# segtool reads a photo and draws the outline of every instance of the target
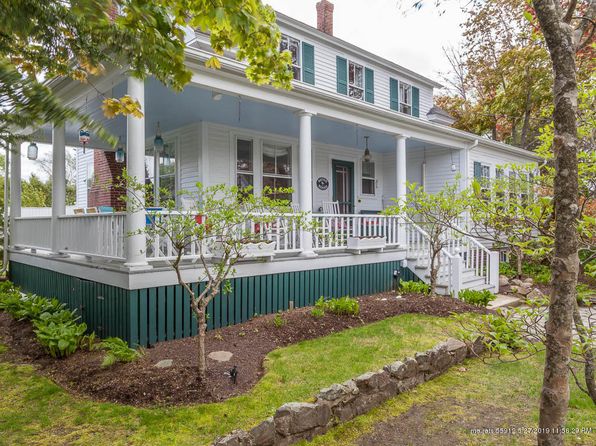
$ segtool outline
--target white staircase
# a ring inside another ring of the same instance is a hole
[[[462,235],[456,231],[449,231],[446,242],[438,257],[439,265],[436,290],[438,294],[457,296],[460,290],[465,289],[483,290],[487,289],[494,293],[498,293],[499,273],[499,257],[497,252],[491,252],[474,238]],[[406,253],[406,266],[419,278],[426,283],[430,283],[430,247],[429,236],[422,228],[412,221],[405,221]]]

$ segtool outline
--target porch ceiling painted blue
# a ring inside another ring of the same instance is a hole
[[[193,123],[201,121],[212,122],[250,130],[258,131],[298,138],[299,134],[299,120],[293,110],[267,103],[235,97],[223,94],[220,101],[213,101],[211,90],[190,86],[182,92],[177,94],[153,78],[146,81],[145,98],[146,138],[151,139],[155,133],[156,122],[159,122],[163,133]],[[329,144],[350,147],[364,148],[364,136],[369,136],[369,146],[372,152],[389,153],[395,151],[395,138],[390,135],[346,123],[315,116],[312,122],[312,136],[314,141]],[[120,117],[110,120],[105,119],[100,108],[100,99],[92,99],[86,106],[95,120],[101,120],[110,132],[125,139],[126,131],[126,118]],[[78,145],[78,125],[67,126],[67,145]],[[436,146],[412,139],[408,139],[406,148],[413,150],[425,148],[430,149]],[[125,94],[125,82],[113,87],[113,94],[116,98]],[[46,130],[47,135],[52,134]]]

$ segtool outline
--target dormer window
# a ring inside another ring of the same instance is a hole
[[[282,35],[280,45],[280,51],[288,50],[292,56],[292,68],[295,80],[302,80],[301,52],[300,50],[301,46],[300,40],[291,37],[286,35]]]
[[[349,96],[360,100],[364,99],[364,70],[363,66],[355,63],[349,60]]]
[[[412,114],[412,86],[404,82],[399,82],[399,90],[400,112],[410,115]]]

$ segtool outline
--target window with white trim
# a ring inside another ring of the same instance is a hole
[[[264,142],[262,148],[262,170],[263,174],[262,181],[263,188],[268,187],[273,190],[272,196],[277,199],[292,200],[292,194],[278,192],[277,189],[284,188],[292,188],[292,146],[289,144],[279,144],[268,142]]]
[[[412,113],[412,86],[404,82],[400,81],[399,84],[399,92],[400,112],[411,115]]]
[[[287,50],[291,53],[292,57],[292,67],[294,79],[299,81],[302,80],[301,50],[301,43],[298,39],[282,34],[280,45],[280,52]]]
[[[375,195],[376,191],[375,163],[371,161],[362,161],[362,194],[367,195]]]
[[[364,67],[349,60],[348,65],[348,85],[349,89],[348,92],[350,97],[362,100],[364,100]]]
[[[236,185],[241,189],[245,189],[249,187],[254,187],[254,165],[253,158],[254,144],[252,139],[238,138],[236,140]],[[252,195],[252,188],[250,192]]]
[[[176,144],[166,142],[162,150],[158,155],[158,170],[157,174],[159,178],[159,196],[160,200],[176,199],[176,177],[177,171],[176,148]],[[156,175],[155,168],[155,152],[152,148],[146,150],[145,157],[145,176],[146,184],[152,184],[155,189],[155,179]]]

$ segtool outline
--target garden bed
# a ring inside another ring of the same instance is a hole
[[[208,378],[203,384],[196,380],[196,340],[192,338],[164,342],[146,350],[143,358],[131,364],[117,364],[108,368],[100,368],[103,353],[98,351],[80,351],[65,360],[56,360],[48,356],[36,341],[30,323],[14,321],[9,315],[0,313],[0,341],[10,347],[0,358],[14,362],[34,364],[40,372],[74,393],[102,401],[109,401],[142,406],[161,404],[203,403],[219,401],[248,392],[264,374],[264,360],[267,354],[277,348],[371,323],[404,313],[416,313],[439,316],[447,316],[453,312],[485,312],[486,310],[446,297],[431,298],[420,295],[410,295],[398,300],[393,292],[359,298],[361,312],[357,317],[328,314],[316,319],[310,314],[311,308],[303,308],[281,314],[258,317],[242,324],[207,332],[207,352],[224,350],[233,353],[231,361],[219,363],[208,358]],[[238,380],[235,386],[224,373],[234,365],[238,367]],[[158,368],[154,365],[165,358],[173,361],[172,367]]]

